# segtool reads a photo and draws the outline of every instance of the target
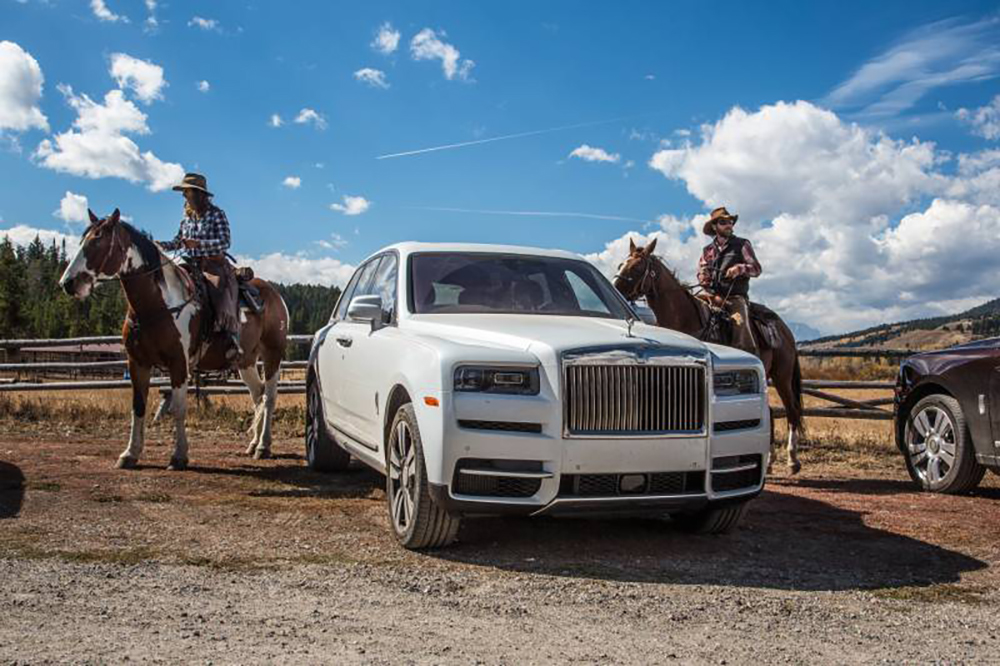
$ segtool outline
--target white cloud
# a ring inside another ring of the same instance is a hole
[[[283,180],[282,185],[290,189],[296,189],[300,188],[301,184],[301,178],[296,176],[288,176]]]
[[[48,120],[39,107],[43,89],[44,77],[38,62],[17,44],[9,41],[0,41],[0,134],[4,130],[24,131],[34,128],[48,130]]]
[[[188,25],[190,27],[196,27],[206,31],[214,31],[221,32],[221,28],[217,19],[208,19],[198,16],[194,16],[189,20]]]
[[[572,151],[568,157],[577,158],[589,162],[597,162],[618,163],[620,160],[620,155],[616,153],[611,154],[600,148],[592,147],[586,144],[583,144]]]
[[[735,108],[680,148],[657,151],[649,165],[684,186],[707,210],[722,204],[741,216],[735,231],[752,240],[765,270],[752,284],[752,295],[794,321],[804,322],[827,332],[847,331],[877,323],[945,313],[961,305],[995,297],[996,256],[1000,256],[1000,150],[958,156],[958,172],[950,176],[943,171],[950,157],[928,142],[895,140],[885,135],[844,121],[835,114],[806,102],[769,104],[752,113]],[[700,232],[705,213],[686,218],[663,217],[652,234],[631,233],[638,243],[659,237],[657,249],[690,282],[702,247],[709,240]],[[613,270],[627,255],[628,236],[609,241],[603,251],[590,257],[605,270]]]
[[[652,81],[656,79],[656,76],[653,74],[646,74],[644,77],[645,80]]]
[[[307,124],[312,123],[317,129],[324,130],[327,126],[327,122],[324,116],[311,108],[302,108],[294,120],[295,123],[300,124]]]
[[[16,225],[6,229],[0,229],[0,240],[6,237],[15,245],[22,246],[27,246],[37,237],[47,246],[54,242],[59,246],[65,241],[67,254],[71,256],[79,249],[79,237],[58,231],[36,228],[25,225]]]
[[[352,216],[359,215],[367,211],[372,204],[362,196],[355,196],[345,195],[343,198],[343,204],[337,203],[330,204],[330,208],[335,211],[341,212],[345,215]]]
[[[379,29],[371,45],[374,50],[385,55],[393,54],[398,47],[401,35],[399,31],[395,30],[389,22],[385,22]]]
[[[996,77],[1000,72],[1000,18],[993,16],[971,23],[961,23],[956,19],[943,20],[923,26],[907,34],[896,44],[860,67],[857,72],[828,95],[825,102],[836,108],[855,109],[868,116],[891,116],[910,108],[930,90],[943,86],[982,81]]]
[[[116,53],[111,56],[111,63],[110,74],[115,80],[119,88],[132,90],[138,99],[146,104],[150,104],[154,99],[162,99],[161,91],[167,84],[164,78],[164,71],[162,67],[151,62],[138,59],[123,53]]]
[[[992,140],[1000,139],[1000,95],[996,95],[988,105],[976,109],[970,110],[962,108],[955,114],[960,120],[971,125],[973,134]]]
[[[280,127],[284,124],[282,118],[277,114],[272,114],[269,120],[269,125],[274,128]]]
[[[320,240],[315,242],[318,246],[331,251],[336,252],[349,244],[349,242],[337,233],[331,233],[329,240]]]
[[[180,181],[185,172],[180,164],[163,162],[150,151],[143,152],[126,134],[150,134],[145,115],[118,90],[108,91],[102,104],[95,102],[84,94],[77,96],[69,86],[58,87],[78,116],[72,128],[40,143],[34,155],[35,162],[47,168],[89,178],[116,177],[135,182],[145,182],[151,191],[164,190]]]
[[[252,266],[256,275],[266,280],[286,284],[315,284],[343,287],[354,273],[355,266],[330,257],[312,258],[302,255],[292,255],[280,253],[274,253],[255,258],[247,256],[237,256],[238,264]]]
[[[206,80],[201,80],[196,84],[197,88],[200,92],[205,93],[209,92],[211,88],[210,83]]]
[[[145,0],[145,5],[148,11],[148,15],[145,21],[145,25],[144,30],[148,32],[153,32],[158,28],[159,24],[158,20],[155,14],[157,7],[157,0]]]
[[[60,203],[60,207],[52,214],[68,223],[78,223],[89,221],[88,210],[88,200],[86,196],[76,194],[67,190]]]
[[[467,59],[461,61],[459,49],[450,44],[443,42],[435,31],[429,28],[425,28],[412,38],[410,45],[411,56],[415,60],[427,60],[440,59],[446,79],[451,80],[457,77],[462,80],[471,81],[470,73],[475,65],[474,61]],[[445,33],[441,30],[440,37],[446,37]]]
[[[359,81],[374,87],[385,89],[390,87],[385,77],[385,73],[379,70],[371,68],[363,68],[354,72],[354,78]]]
[[[127,17],[121,15],[117,15],[108,8],[104,0],[91,0],[90,4],[93,14],[100,20],[104,22],[119,22],[128,23],[129,21]]]

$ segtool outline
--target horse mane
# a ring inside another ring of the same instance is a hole
[[[162,266],[161,254],[152,237],[148,232],[142,231],[125,222],[120,222],[121,227],[125,229],[129,236],[132,244],[138,251],[144,263],[157,281],[164,281]]]
[[[650,257],[659,268],[663,269],[666,273],[670,275],[672,279],[685,289],[688,289],[692,286],[679,279],[675,271],[668,266],[662,259],[654,254],[651,254]]]

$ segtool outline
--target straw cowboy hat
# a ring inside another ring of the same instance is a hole
[[[730,220],[735,224],[737,221],[739,216],[730,214],[725,207],[720,207],[715,209],[711,212],[710,217],[703,226],[703,233],[710,236],[715,236],[715,223],[720,220]]]
[[[207,180],[203,175],[195,173],[187,173],[184,177],[182,183],[173,187],[173,191],[182,191],[185,189],[194,189],[203,191],[210,196],[214,196],[207,188]]]

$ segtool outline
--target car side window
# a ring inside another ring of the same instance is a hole
[[[398,261],[394,254],[385,254],[379,266],[372,283],[371,294],[381,296],[382,303],[383,323],[392,323],[396,312],[397,274]]]
[[[335,316],[336,320],[345,320],[350,301],[356,296],[361,295],[365,295],[364,288],[370,283],[372,275],[379,262],[377,258],[361,266],[356,272],[342,294],[335,312]]]

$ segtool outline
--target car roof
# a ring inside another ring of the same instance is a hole
[[[562,250],[513,245],[465,243],[434,243],[409,241],[394,244],[384,248],[378,252],[396,250],[402,255],[409,255],[419,253],[443,252],[456,253],[489,253],[514,254],[580,260],[586,260],[580,255]]]

